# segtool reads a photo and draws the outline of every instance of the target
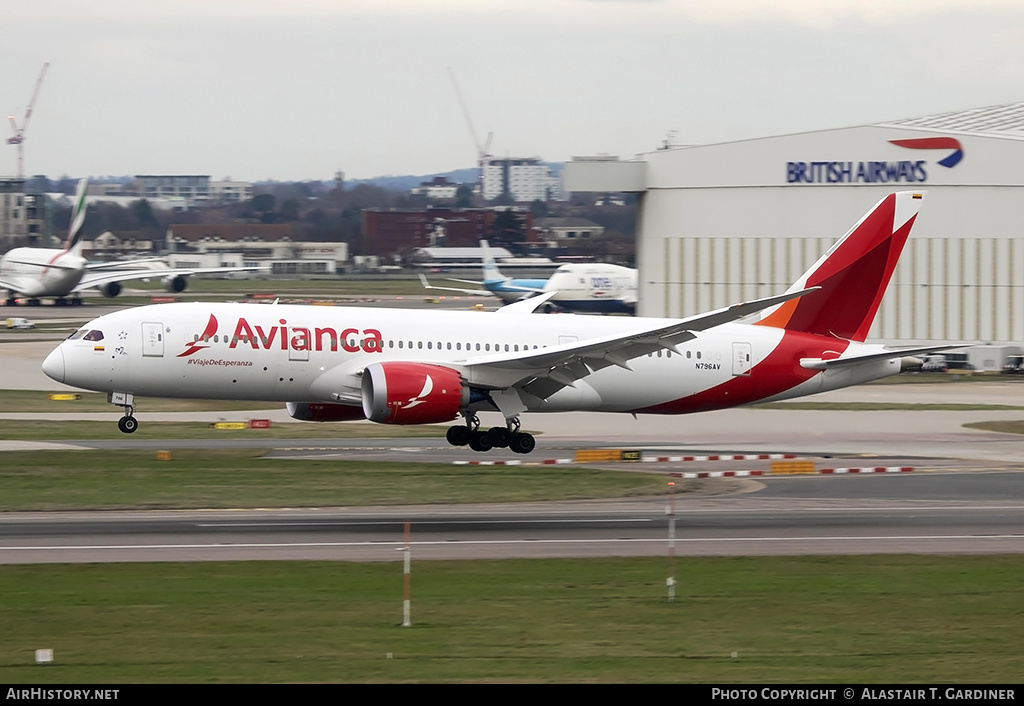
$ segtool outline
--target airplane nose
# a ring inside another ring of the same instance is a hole
[[[42,365],[42,370],[47,376],[56,381],[63,383],[65,376],[65,366],[64,355],[61,347],[57,347],[47,356]]]

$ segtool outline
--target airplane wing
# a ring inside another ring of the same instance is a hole
[[[86,266],[87,272],[99,270],[105,270],[121,268],[128,268],[135,267],[141,264],[156,262],[163,262],[163,258],[157,257],[126,261],[114,261],[99,263],[91,263]]]
[[[656,328],[639,328],[629,333],[592,339],[523,352],[511,356],[499,355],[473,358],[454,366],[475,386],[493,389],[517,388],[543,399],[600,369],[614,365],[630,370],[628,361],[663,348],[678,353],[677,345],[694,338],[698,332],[740,319],[762,310],[799,297],[816,289],[812,288],[743,303],[684,319]]]
[[[72,266],[55,263],[45,262],[37,262],[12,259],[7,259],[6,262],[25,266],[36,267],[40,269],[73,270],[77,269],[76,267]]]
[[[440,287],[430,285],[425,275],[419,273],[419,277],[425,289],[429,289],[438,290],[459,292],[464,294],[477,295],[493,296],[493,293],[484,289],[473,290],[449,287]],[[461,280],[453,280],[457,282]]]
[[[939,351],[965,347],[963,343],[927,346],[899,349],[891,349],[850,355],[846,355],[831,359],[811,358],[800,359],[800,366],[806,369],[819,370],[829,369],[852,365],[874,360],[888,359],[932,353]]]
[[[263,267],[222,267],[220,268],[185,268],[121,270],[96,268],[98,271],[88,270],[76,287],[72,291],[76,292],[108,283],[135,280],[206,274],[216,274],[263,270]]]

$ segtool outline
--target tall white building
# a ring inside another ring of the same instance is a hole
[[[23,242],[28,232],[26,209],[25,180],[21,178],[1,178],[0,183],[0,251],[5,250],[17,244],[28,244]]]
[[[518,202],[547,201],[561,198],[561,183],[559,177],[555,176],[549,167],[536,158],[503,158],[487,157],[481,163],[482,195],[485,200],[492,200],[507,192],[511,195],[512,200]]]
[[[136,175],[134,179],[133,188],[141,197],[148,199],[161,198],[183,198],[190,204],[201,204],[209,201],[211,197],[210,182],[210,175]]]
[[[567,191],[638,193],[637,260],[640,272],[638,313],[649,316],[680,317],[782,292],[885,194],[899,190],[920,190],[929,192],[869,335],[888,342],[943,341],[1024,342],[1024,128],[1024,102],[854,127],[655,151],[630,160],[577,161],[566,163],[563,175]]]
[[[253,196],[253,188],[251,182],[247,182],[227,180],[221,181],[210,181],[209,186],[211,199],[215,202],[222,203],[229,203],[246,202],[251,200]]]

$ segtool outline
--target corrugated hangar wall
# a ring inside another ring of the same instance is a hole
[[[638,248],[641,316],[681,317],[784,291],[892,187],[740,188],[651,189],[645,193],[643,208],[643,241]],[[870,339],[894,342],[949,341],[1024,342],[1024,187],[931,187],[870,333]],[[1008,231],[1006,223],[1019,224]]]
[[[886,194],[900,190],[926,190],[926,198],[869,335],[872,340],[894,343],[947,341],[1024,344],[1024,106],[1023,102],[871,125],[817,131],[725,143],[656,150],[625,161],[606,156],[573,159],[562,171],[567,191],[624,191],[639,194],[637,260],[639,271],[639,315],[680,318],[783,291]]]

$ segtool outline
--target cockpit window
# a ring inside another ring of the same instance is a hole
[[[68,337],[68,340],[77,340],[82,338],[88,331],[85,329],[80,329]]]
[[[103,331],[97,330],[91,330],[84,336],[84,340],[91,341],[100,341],[104,339]]]

